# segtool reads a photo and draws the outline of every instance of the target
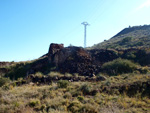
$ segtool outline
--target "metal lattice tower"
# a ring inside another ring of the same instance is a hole
[[[84,23],[80,23],[84,25],[84,48],[86,48],[86,28],[89,24],[86,22],[82,22]]]

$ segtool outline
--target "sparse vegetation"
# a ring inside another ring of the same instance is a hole
[[[2,88],[4,87],[4,86],[0,88],[0,100],[1,104],[0,109],[1,112],[24,112],[22,111],[31,112],[74,112],[74,113],[78,112],[82,113],[84,112],[88,113],[109,112],[133,112],[137,111],[142,112],[150,112],[150,99],[149,97],[150,93],[148,88],[150,85],[149,83],[150,77],[148,74],[143,75],[139,74],[123,74],[125,75],[117,76],[113,76],[102,82],[71,82],[66,86],[62,88],[57,88],[58,83],[54,83],[54,82],[50,85],[40,85],[40,86],[29,84],[19,86],[15,86],[11,88],[7,89]],[[96,88],[96,93],[90,93],[95,90]],[[74,95],[76,92],[77,96]]]
[[[142,26],[136,26],[128,28],[123,29],[122,31],[117,34],[109,40],[103,42],[98,44],[96,44],[91,48],[101,49],[108,48],[121,49],[134,47],[135,48],[142,47],[146,48],[144,47],[149,48],[150,46],[150,38],[149,31],[150,25],[146,25]]]

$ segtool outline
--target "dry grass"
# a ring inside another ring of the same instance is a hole
[[[65,87],[67,88],[60,88],[57,83],[54,83],[54,82],[50,85],[44,85],[38,86],[33,84],[33,85],[27,84],[29,85],[15,86],[17,87],[9,86],[8,90],[4,88],[0,88],[0,104],[1,102],[0,111],[2,113],[7,112],[13,112],[30,113],[39,112],[60,113],[74,112],[89,113],[113,113],[136,112],[136,111],[144,113],[150,112],[150,98],[146,96],[142,97],[141,95],[137,96],[138,94],[134,96],[130,97],[125,93],[123,94],[109,94],[109,92],[100,92],[101,90],[101,86],[110,83],[110,87],[112,85],[123,84],[124,82],[129,83],[134,82],[139,80],[144,81],[149,80],[149,76],[147,75],[125,75],[119,76],[115,77],[111,77],[107,80],[103,82],[71,82]],[[93,91],[97,91],[93,93],[89,93]],[[89,87],[84,87],[87,85]]]

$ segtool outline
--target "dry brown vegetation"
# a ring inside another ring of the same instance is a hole
[[[135,112],[144,113],[150,112],[150,99],[149,97],[150,93],[148,88],[150,87],[149,84],[143,84],[145,83],[149,83],[150,81],[150,75],[148,74],[143,75],[139,74],[124,74],[126,75],[122,75],[110,77],[106,80],[102,82],[70,82],[65,80],[57,81],[59,82],[54,82],[53,81],[51,85],[45,85],[27,84],[19,86],[16,86],[11,84],[7,84],[0,88],[0,104],[1,102],[0,111],[2,113],[15,112],[19,113],[36,112],[62,113],[72,112],[74,113],[78,112],[85,113],[109,113],[113,112],[118,113],[125,113],[123,112],[131,113]],[[144,88],[142,90],[146,92],[145,95],[137,89],[135,87],[135,92],[137,92],[132,95],[128,92],[132,92],[133,88],[132,90],[130,89],[133,85]],[[123,89],[123,92],[121,92],[121,88],[122,88],[125,87],[127,89]],[[137,84],[140,83],[140,86]]]

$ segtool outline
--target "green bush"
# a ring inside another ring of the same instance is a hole
[[[132,39],[132,37],[128,37],[124,38],[121,42],[122,45],[127,43],[131,41]]]
[[[136,58],[136,54],[135,56],[134,52],[130,52],[126,54],[125,53],[125,58],[132,60],[134,60]]]
[[[80,102],[84,100],[84,96],[78,96],[77,98]]]
[[[124,42],[128,42],[132,40],[133,37],[127,37],[123,39]]]
[[[10,82],[10,79],[9,78],[1,77],[0,78],[0,87],[4,85],[5,85],[5,84]]]
[[[97,94],[98,90],[94,88],[90,85],[86,83],[87,84],[83,84],[80,88],[80,89],[84,95],[89,95],[93,96]]]
[[[72,101],[68,107],[67,107],[69,111],[71,111],[73,113],[77,113],[81,110],[82,106],[82,104],[78,101],[73,101],[73,103]]]
[[[31,100],[29,103],[30,108],[31,107],[34,107],[38,105],[40,105],[40,100]]]
[[[119,58],[117,59],[116,59],[112,61],[106,63],[102,65],[103,72],[107,73],[109,75],[117,75],[125,73],[131,73],[135,70],[136,70],[138,66],[134,63],[129,60]]]
[[[92,90],[91,86],[87,84],[83,84],[85,85],[82,85],[80,89],[83,93],[85,95],[91,94],[90,93]]]
[[[12,80],[17,80],[19,78],[25,77],[27,73],[27,72],[30,68],[30,63],[18,63],[18,64],[11,66],[10,67],[9,71],[10,70],[8,73],[7,72],[5,76],[10,78]]]
[[[59,80],[61,81],[57,81],[59,82],[57,83],[59,88],[67,88],[67,87],[69,84],[70,83],[66,80]]]

